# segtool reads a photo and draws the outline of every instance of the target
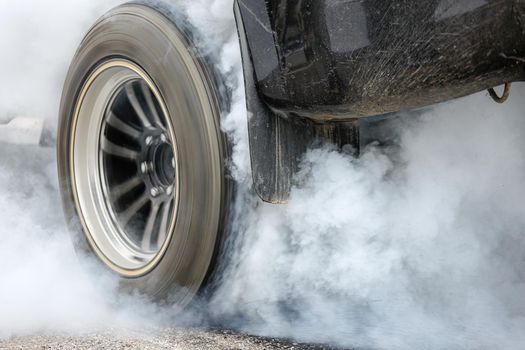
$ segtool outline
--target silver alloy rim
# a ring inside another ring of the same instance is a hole
[[[179,199],[179,185],[177,149],[172,124],[161,96],[153,82],[141,68],[127,60],[111,60],[98,67],[88,78],[81,91],[73,117],[71,160],[71,169],[76,207],[89,243],[100,258],[114,270],[126,277],[136,277],[148,272],[156,265],[166,250],[172,236]]]

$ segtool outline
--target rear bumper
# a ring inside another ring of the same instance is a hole
[[[319,138],[339,146],[350,145],[359,150],[359,118],[425,106],[463,96],[506,82],[525,80],[525,0],[319,0],[236,0],[234,8],[242,51],[249,118],[248,123],[254,189],[263,200],[274,203],[285,202],[289,196],[294,174],[306,149]]]
[[[258,92],[265,103],[277,112],[323,120],[355,118],[420,107],[474,93],[505,82],[525,79],[524,61],[525,55],[525,0],[397,0],[393,1],[373,0],[349,1],[314,0],[238,0],[240,14],[243,20]]]

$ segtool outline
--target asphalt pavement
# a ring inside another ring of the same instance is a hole
[[[246,349],[255,350],[269,349],[326,350],[336,349],[329,346],[302,344],[271,338],[258,337],[222,330],[174,329],[164,329],[159,331],[139,332],[111,331],[74,337],[70,336],[40,336],[16,337],[0,342],[0,349],[40,349],[57,349],[64,350],[81,349],[113,349],[117,350],[139,349],[148,350],[152,349],[189,350],[242,350]]]

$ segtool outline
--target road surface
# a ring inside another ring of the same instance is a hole
[[[40,336],[18,337],[6,340],[0,340],[0,349],[31,349],[45,350],[52,349],[68,350],[73,349],[124,349],[128,350],[132,349],[151,350],[155,349],[186,350],[232,350],[237,349],[241,350],[248,349],[252,350],[295,349],[313,350],[336,349],[328,346],[301,344],[270,338],[258,337],[220,330],[163,329],[159,331],[142,333],[136,332],[110,331],[103,333],[74,337],[68,336]]]

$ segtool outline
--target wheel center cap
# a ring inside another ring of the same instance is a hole
[[[154,147],[152,155],[153,174],[157,183],[163,187],[167,187],[173,185],[175,180],[174,155],[172,147],[169,143],[163,142]]]
[[[146,136],[143,146],[141,166],[141,171],[145,177],[146,182],[150,187],[151,196],[156,197],[162,193],[170,195],[176,180],[176,167],[173,148],[167,137],[163,134],[157,135]]]

